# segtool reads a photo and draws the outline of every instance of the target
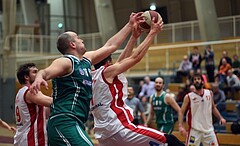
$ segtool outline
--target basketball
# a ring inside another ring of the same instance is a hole
[[[145,32],[149,32],[151,27],[152,20],[155,16],[155,20],[153,21],[158,22],[161,18],[161,16],[158,12],[151,10],[147,11],[145,11],[142,15],[145,21],[140,23],[139,27]]]

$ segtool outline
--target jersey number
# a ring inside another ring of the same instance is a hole
[[[19,111],[19,107],[17,105],[16,110],[16,118],[17,122],[20,122],[21,121],[21,117]]]

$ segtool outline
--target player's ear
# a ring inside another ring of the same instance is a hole
[[[70,47],[75,48],[76,44],[72,41],[70,42],[69,43]]]
[[[29,76],[28,75],[24,75],[24,77],[25,81],[29,80]]]

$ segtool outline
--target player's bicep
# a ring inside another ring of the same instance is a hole
[[[89,59],[92,63],[94,65],[107,57],[113,52],[112,49],[113,51],[113,46],[104,45],[104,46],[94,51],[90,51],[85,53],[84,56],[85,57]]]
[[[45,69],[44,70],[46,74],[46,78],[49,79],[51,79],[57,77],[63,76],[71,73],[72,71],[72,61],[68,58],[60,58],[55,60],[54,60],[50,66]]]
[[[174,97],[168,96],[167,97],[168,101],[172,108],[176,111],[182,110],[181,109],[175,100]]]

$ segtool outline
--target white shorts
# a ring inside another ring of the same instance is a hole
[[[112,136],[108,138],[103,140],[99,140],[99,146],[164,146],[165,141],[166,143],[166,138],[163,133],[154,129],[138,125],[137,128],[133,129],[124,128]]]
[[[210,133],[206,133],[193,129],[191,129],[187,138],[187,142],[186,146],[199,146],[201,142],[203,146],[219,146],[218,141],[216,135],[214,131],[208,132]]]

